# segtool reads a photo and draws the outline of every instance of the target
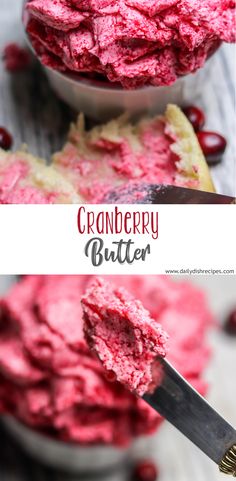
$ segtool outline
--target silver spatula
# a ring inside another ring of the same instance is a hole
[[[156,388],[152,394],[145,394],[142,398],[197,446],[210,458],[218,465],[221,472],[232,475],[236,478],[236,430],[225,421],[206,401],[202,396],[198,394],[170,364],[165,359],[158,359],[157,362],[161,364],[162,372],[162,383]]]

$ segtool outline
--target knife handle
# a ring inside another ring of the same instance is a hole
[[[227,474],[231,474],[234,477],[236,477],[236,444],[235,444],[226,452],[221,461],[219,464],[219,468],[220,472]]]

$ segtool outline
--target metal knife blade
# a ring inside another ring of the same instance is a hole
[[[142,398],[205,453],[210,458],[219,465],[226,452],[236,443],[236,430],[221,417],[193,387],[164,359],[158,359],[157,362],[162,368],[162,384],[151,394],[146,393]],[[235,471],[236,469],[236,460],[235,462]]]
[[[115,204],[113,203],[126,204],[234,204],[236,201],[235,197],[209,192],[170,185],[146,184],[134,184],[136,185],[121,186],[107,193],[102,202],[102,203]]]

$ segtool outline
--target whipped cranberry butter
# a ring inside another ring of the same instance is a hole
[[[109,371],[114,371],[118,381],[125,385],[130,390],[135,392],[141,396],[154,384],[152,366],[156,357],[164,357],[166,354],[166,347],[168,336],[163,330],[160,324],[150,317],[149,313],[144,308],[139,300],[135,300],[125,289],[116,287],[102,279],[97,278],[92,283],[82,300],[83,307],[86,338],[92,349],[96,352],[104,367]]]
[[[106,371],[97,357],[91,352],[84,337],[81,300],[94,277],[90,276],[28,276],[21,279],[0,302],[0,411],[11,415],[33,429],[59,440],[88,445],[100,444],[127,445],[137,436],[154,432],[161,422],[161,418],[148,405],[125,389],[119,382],[108,382]],[[168,349],[168,359],[202,394],[206,391],[206,385],[203,379],[203,373],[209,358],[209,352],[206,342],[206,334],[213,320],[203,292],[188,282],[175,282],[166,276],[112,276],[112,283],[116,289],[124,287],[148,309],[153,320],[152,331],[158,338],[158,347],[164,355],[165,346],[163,330],[169,332]]]
[[[194,72],[203,66],[208,57],[220,46],[221,42],[235,42],[235,3],[231,0],[85,0],[31,0],[25,5],[28,19],[26,27],[32,43],[42,63],[56,70],[74,72],[90,76],[98,75],[126,89],[138,88],[147,85],[159,86],[172,84],[181,76]]]
[[[5,152],[0,149],[0,204],[39,204],[70,203],[76,203],[81,202],[81,200],[70,183],[58,172],[52,167],[48,166],[40,159],[34,157],[25,151],[17,152]],[[0,130],[0,138],[1,136],[1,128]],[[6,140],[6,136],[3,138]]]
[[[124,277],[122,289],[114,285],[101,279],[95,279],[82,298],[82,303],[84,314],[84,330],[89,344],[96,353],[106,369],[115,373],[117,380],[121,382],[132,391],[142,395],[158,383],[160,379],[161,372],[157,370],[152,370],[154,360],[157,356],[162,357],[166,355],[166,343],[168,336],[163,328],[170,334],[168,354],[168,358],[180,372],[188,378],[191,372],[193,376],[193,381],[199,367],[205,363],[208,356],[206,347],[203,345],[201,337],[204,331],[204,324],[195,331],[196,325],[192,324],[187,328],[191,311],[196,314],[200,309],[195,307],[187,293],[188,288],[186,282],[179,286],[181,290],[176,297],[173,291],[172,305],[168,307],[167,292],[155,290],[155,276],[149,276],[145,282],[131,277],[127,282]],[[183,348],[182,357],[176,350],[175,342],[171,335],[177,327],[180,344]],[[187,352],[194,352],[194,362],[189,361]],[[123,287],[128,287],[130,292],[135,292],[136,301]],[[144,309],[140,301],[144,300],[144,306],[148,308],[149,312]],[[165,281],[161,277],[160,281],[164,288]],[[204,323],[204,315],[201,319]],[[148,296],[146,290],[148,286]]]

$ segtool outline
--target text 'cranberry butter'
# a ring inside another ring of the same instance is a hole
[[[103,208],[103,210],[97,212],[94,210],[88,210],[85,206],[81,206],[78,211],[77,222],[79,234],[95,235],[114,234],[121,234],[121,233],[134,235],[141,234],[151,235],[153,239],[158,239],[158,212],[150,211],[134,211],[122,210],[116,206],[109,211]]]

